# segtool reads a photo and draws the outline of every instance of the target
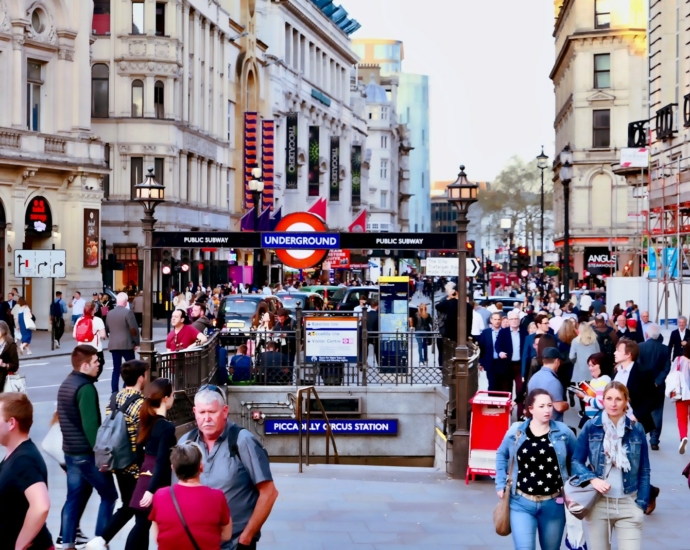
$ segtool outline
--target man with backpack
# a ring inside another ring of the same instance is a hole
[[[619,338],[615,330],[607,325],[604,315],[599,314],[595,316],[593,328],[596,335],[599,346],[601,352],[606,354],[608,360],[610,365],[613,365],[613,358]]]
[[[76,529],[86,503],[82,501],[82,491],[85,485],[90,485],[97,491],[101,498],[96,524],[95,535],[100,536],[111,518],[117,498],[117,492],[110,472],[101,472],[96,466],[94,449],[101,420],[98,394],[95,385],[99,365],[96,348],[88,345],[77,345],[71,355],[72,371],[63,382],[58,390],[57,405],[63,439],[63,449],[67,471],[67,498],[62,513],[62,549],[75,548]]]
[[[64,314],[68,312],[67,304],[62,299],[62,292],[56,291],[54,299],[50,307],[50,316],[53,329],[53,335],[56,347],[60,348],[61,344],[60,341],[64,333],[65,329]]]
[[[137,446],[136,442],[140,419],[140,413],[144,400],[143,391],[148,363],[138,360],[133,360],[124,363],[121,368],[121,374],[125,387],[112,395],[106,410],[107,418],[99,429],[94,449],[96,464],[100,469],[113,469],[118,484],[122,505],[112,517],[101,535],[87,544],[87,550],[103,549],[129,521],[135,514],[135,510],[129,506],[135,489],[139,472],[136,458]]]
[[[105,362],[102,345],[102,341],[106,336],[106,332],[104,323],[102,319],[94,316],[95,310],[94,303],[90,302],[84,306],[83,315],[75,323],[73,330],[73,336],[78,344],[89,345],[96,348],[99,365],[98,373],[95,378],[99,378],[103,370]]]
[[[278,492],[273,481],[267,454],[259,442],[249,431],[228,421],[228,408],[223,391],[216,386],[207,385],[200,388],[194,399],[194,413],[198,428],[184,435],[178,445],[184,445],[188,440],[197,443],[202,451],[203,459],[202,485],[224,491],[232,516],[233,539],[221,545],[222,550],[255,550],[261,534],[260,530],[267,519],[278,496]]]

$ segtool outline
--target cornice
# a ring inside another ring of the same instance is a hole
[[[572,92],[566,101],[559,111],[556,117],[554,124],[554,128],[557,129],[565,115],[571,110],[573,103],[573,95]]]

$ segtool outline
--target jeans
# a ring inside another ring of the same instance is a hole
[[[111,474],[100,472],[96,467],[93,453],[88,455],[64,455],[67,468],[67,496],[65,505],[62,511],[63,541],[63,549],[73,548],[81,509],[80,509],[84,485],[89,484],[97,491],[101,498],[95,530],[95,536],[101,536],[105,529],[112,515],[117,498],[117,494]]]
[[[515,550],[536,550],[536,536],[538,532],[541,550],[560,550],[565,526],[565,512],[562,498],[545,500],[541,502],[534,502],[517,494],[510,497],[510,523]]]
[[[134,350],[111,350],[111,353],[113,361],[113,371],[111,381],[111,391],[114,393],[118,391],[120,376],[121,365],[123,361],[129,361],[135,359]]]
[[[427,363],[428,360],[427,351],[426,339],[418,337],[416,339],[418,345],[419,355],[419,361],[422,362]]]
[[[92,485],[84,484],[81,489],[79,497],[79,501],[77,509],[77,530],[80,526],[80,522],[91,495],[93,491]],[[60,532],[59,534],[62,538],[63,534],[62,515],[66,506],[67,506],[67,502],[64,503],[61,515],[61,521]]]
[[[112,517],[101,535],[108,544],[134,515],[135,511],[129,505],[136,486],[137,480],[135,476],[123,471],[117,471],[115,475],[117,479],[122,505]]]
[[[655,409],[651,411],[652,418],[655,424],[655,428],[650,432],[650,445],[658,445],[660,441],[661,434],[663,422],[663,402],[662,405]]]

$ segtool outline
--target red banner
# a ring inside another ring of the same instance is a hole
[[[274,120],[262,120],[262,172],[264,187],[262,201],[262,209],[269,208],[272,212],[274,201]]]
[[[251,191],[249,189],[249,182],[252,178],[251,172],[252,168],[257,167],[257,148],[258,130],[257,126],[258,120],[258,115],[254,112],[245,112],[244,123],[244,180],[245,208],[249,209],[253,207],[253,200]]]

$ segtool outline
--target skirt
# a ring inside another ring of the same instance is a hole
[[[140,473],[131,499],[129,503],[129,507],[135,510],[142,511],[149,510],[150,507],[145,508],[140,505],[140,502],[144,495],[148,491],[152,478],[152,474],[154,470],[156,461],[156,457],[151,455],[145,455],[143,463],[140,469]]]

